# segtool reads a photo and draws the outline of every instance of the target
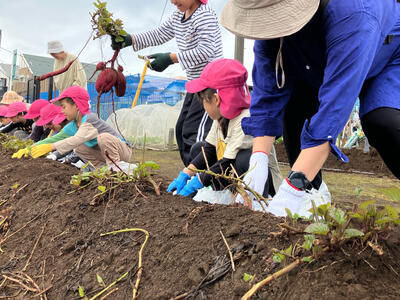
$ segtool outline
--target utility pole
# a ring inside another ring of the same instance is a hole
[[[11,69],[10,79],[9,86],[9,91],[13,90],[12,89],[13,81],[15,78],[16,73],[17,55],[17,50],[16,48],[13,52],[13,55]]]
[[[235,35],[235,47],[234,58],[243,64],[244,62],[244,38],[239,36]]]

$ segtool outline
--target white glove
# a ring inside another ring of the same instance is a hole
[[[253,190],[261,195],[263,194],[268,175],[268,155],[263,152],[256,152],[251,155],[249,163],[249,172],[245,175],[243,180],[249,187],[249,188]],[[235,202],[243,204],[245,203],[243,197],[239,194],[236,198]],[[249,192],[247,192],[252,200],[255,198],[254,195]]]
[[[269,203],[267,208],[267,212],[274,214],[276,216],[280,216],[285,217],[287,214],[284,208],[288,208],[294,216],[295,213],[299,214],[303,199],[306,193],[305,191],[299,190],[290,185],[287,178],[285,178],[282,183],[277,193]]]
[[[135,164],[131,164],[127,162],[123,161],[116,162],[116,163],[119,167],[119,169],[116,165],[112,164],[108,165],[108,169],[117,172],[121,172],[121,170],[127,174],[131,175],[136,168],[137,170],[137,165]]]

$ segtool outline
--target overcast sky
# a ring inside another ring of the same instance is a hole
[[[91,26],[89,13],[95,10],[92,0],[42,0],[38,1],[26,0],[0,0],[0,27],[2,34],[1,47],[10,50],[18,49],[19,53],[24,53],[43,56],[47,56],[47,41],[59,39],[63,44],[66,51],[77,54],[86,42],[91,32]],[[167,0],[108,0],[107,5],[109,11],[113,12],[114,16],[123,20],[125,29],[128,33],[139,33],[157,27],[161,19],[166,20],[173,12],[176,7]],[[108,37],[91,41],[79,57],[82,62],[93,63],[110,59],[113,51],[110,47],[110,40]],[[125,48],[120,55],[126,74],[136,74],[142,71],[144,62],[138,58],[131,48]],[[234,52],[234,36],[221,26],[223,38],[224,56],[228,58],[233,58]],[[175,39],[163,45],[139,51],[138,54],[148,54],[160,52],[174,52],[178,51]],[[162,73],[149,71],[148,74],[158,75],[170,77],[179,76],[185,76],[179,64],[175,64]],[[245,41],[245,65],[251,73],[252,59],[252,41]],[[209,4],[216,12],[219,17],[226,0],[209,0]],[[10,53],[0,48],[0,63],[10,63],[12,58]],[[162,13],[166,2],[166,8],[164,14]]]

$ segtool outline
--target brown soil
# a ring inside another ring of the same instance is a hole
[[[342,149],[343,153],[349,158],[349,162],[345,163],[339,160],[331,154],[329,155],[328,159],[324,165],[324,168],[331,169],[341,170],[346,171],[355,171],[372,173],[376,175],[382,176],[386,176],[394,178],[394,176],[391,172],[386,166],[379,154],[375,149],[371,147],[370,153],[365,153],[358,149]],[[281,144],[275,145],[278,161],[287,163],[288,161],[284,145],[283,143],[279,143]]]
[[[0,241],[16,231],[33,218],[38,217],[2,244],[3,251],[0,255],[0,274],[12,274],[23,269],[42,230],[43,234],[25,271],[39,286],[41,290],[51,286],[47,293],[47,299],[79,299],[78,286],[83,286],[89,298],[101,289],[96,278],[96,273],[100,275],[106,284],[110,284],[128,270],[132,269],[129,278],[115,285],[119,289],[106,299],[131,299],[136,276],[139,249],[145,237],[139,233],[124,233],[100,238],[100,233],[127,228],[141,228],[149,231],[150,237],[143,253],[143,273],[139,289],[139,299],[168,299],[189,291],[200,283],[214,265],[216,257],[227,256],[226,247],[220,235],[221,230],[232,248],[243,247],[236,262],[236,272],[231,273],[229,259],[225,258],[228,272],[201,290],[194,299],[238,299],[252,286],[242,280],[244,272],[254,275],[256,283],[281,267],[272,263],[271,248],[282,249],[297,240],[298,236],[271,236],[270,232],[276,232],[281,219],[265,214],[252,212],[243,207],[233,207],[196,203],[187,198],[175,197],[162,191],[162,196],[156,196],[150,186],[141,184],[139,188],[147,198],[139,195],[133,184],[124,187],[98,206],[87,205],[98,191],[94,189],[83,189],[72,194],[67,194],[75,188],[69,184],[70,176],[77,173],[76,168],[44,159],[11,160],[9,154],[0,149],[0,201],[8,200],[0,207],[11,209],[11,220],[7,233],[1,233]],[[328,254],[321,260],[293,271],[289,275],[277,280],[260,291],[253,299],[395,299],[400,297],[400,242],[394,237],[384,244],[385,255],[379,256],[369,249],[356,249],[360,254],[348,255],[351,249]],[[6,281],[0,285],[0,299],[27,299],[33,295],[32,291],[24,294],[19,285]],[[20,183],[18,188],[11,188],[16,182]]]

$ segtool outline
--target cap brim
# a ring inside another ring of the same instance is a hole
[[[61,114],[58,114],[52,121],[53,124],[57,125],[64,121],[66,119],[65,115]]]
[[[8,113],[3,117],[10,118],[16,116],[18,113]]]
[[[33,114],[28,112],[24,117],[26,119],[33,119],[40,116],[40,114],[38,113]]]
[[[202,83],[200,78],[187,82],[185,85],[185,89],[186,87],[187,92],[192,93],[196,93],[204,90],[208,87]]]
[[[59,104],[54,102],[58,102],[64,99],[65,98],[67,98],[67,96],[60,95],[60,96],[55,98],[51,100],[50,99],[50,103],[55,103],[53,104],[57,105]]]
[[[261,8],[244,9],[235,5],[234,1],[229,0],[225,5],[221,14],[220,24],[236,35],[246,38],[253,39],[273,39],[291,35],[303,28],[313,17],[319,6],[320,0],[283,0],[271,5]]]
[[[36,120],[36,125],[39,126],[43,126],[51,122],[53,120],[49,119],[45,119],[41,118],[37,121]]]

